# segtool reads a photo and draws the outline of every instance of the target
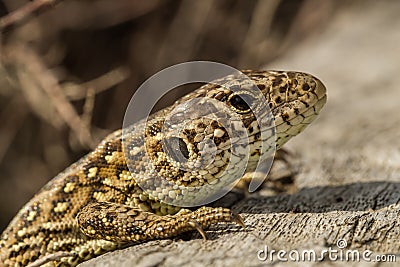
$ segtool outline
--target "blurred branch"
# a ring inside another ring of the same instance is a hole
[[[50,102],[61,118],[71,129],[76,135],[79,140],[82,144],[91,147],[95,147],[89,129],[79,116],[74,108],[65,95],[56,78],[47,68],[35,51],[26,45],[16,44],[12,44],[10,53],[11,57],[9,60],[13,60],[19,65],[25,66],[26,70],[37,80],[31,82],[40,85],[49,98]]]
[[[254,10],[252,15],[252,19],[247,32],[242,48],[243,53],[241,55],[239,59],[239,66],[249,66],[258,67],[265,62],[270,59],[265,57],[260,57],[264,51],[275,50],[280,46],[275,42],[280,41],[270,37],[273,17],[281,1],[282,0],[277,0],[265,1],[259,0]]]
[[[172,62],[185,61],[191,58],[194,50],[198,49],[199,39],[201,38],[205,23],[209,17],[209,14],[213,6],[215,6],[215,2],[210,0],[204,0],[202,1],[185,1],[181,2],[179,9],[168,29],[165,40],[163,42],[158,52],[155,67],[164,66],[169,64]],[[185,24],[185,28],[181,26]],[[191,11],[196,10],[196,13]]]
[[[85,128],[90,129],[91,127],[91,123],[93,112],[95,96],[95,90],[91,87],[89,87],[86,92],[86,96],[85,101],[83,108],[82,121],[85,127]]]
[[[344,4],[339,1],[328,1],[310,0],[306,0],[301,7],[293,22],[290,26],[289,31],[285,37],[284,41],[282,42],[282,46],[288,47],[287,46],[293,43],[298,42],[306,37],[309,37],[310,33],[316,33],[328,23],[339,5]],[[318,10],[318,13],[313,11]]]
[[[90,87],[94,92],[96,94],[109,89],[126,80],[129,76],[129,70],[124,67],[118,67],[108,72],[97,78],[87,82],[78,85],[69,83],[68,85],[65,84],[62,86],[65,91],[65,95],[71,100],[79,100],[85,98],[87,94]]]
[[[3,31],[11,26],[22,22],[34,13],[39,11],[42,10],[47,7],[52,6],[60,2],[62,0],[35,0],[33,1],[28,3],[16,10],[1,18],[0,19],[0,30]]]
[[[21,97],[18,95],[14,96],[6,106],[2,108],[2,112],[0,114],[0,120],[2,123],[0,134],[0,162],[2,162],[4,157],[11,145],[15,136],[22,125],[28,113],[28,110],[24,104],[24,102]]]

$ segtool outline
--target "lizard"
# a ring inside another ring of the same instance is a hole
[[[226,141],[228,133],[217,119],[203,118],[194,119],[184,126],[178,137],[170,135],[168,131],[163,132],[163,125],[168,115],[175,108],[193,99],[209,98],[222,104],[238,117],[248,135],[247,149],[249,163],[244,172],[248,174],[255,170],[257,162],[265,151],[260,149],[270,136],[265,137],[255,115],[254,103],[260,103],[269,110],[274,124],[274,148],[279,149],[289,140],[298,134],[317,117],[327,100],[326,88],[319,79],[307,73],[290,71],[258,71],[244,70],[243,72],[257,88],[255,89],[233,75],[229,75],[207,84],[177,100],[174,104],[150,115],[148,119],[125,129],[126,137],[123,130],[118,130],[110,134],[92,151],[52,179],[21,209],[1,235],[0,242],[0,259],[2,266],[73,266],[109,251],[115,250],[125,246],[156,239],[171,238],[186,232],[196,230],[205,238],[203,229],[218,223],[236,223],[245,227],[242,217],[227,208],[202,206],[196,209],[183,208],[162,200],[178,198],[176,189],[165,192],[157,189],[160,184],[156,179],[146,179],[162,174],[167,176],[168,181],[188,187],[194,187],[206,184],[213,186],[223,183],[220,175],[233,155],[229,142],[239,142],[234,140]],[[199,158],[201,142],[206,138],[212,139],[215,149],[214,158],[219,157],[218,166],[214,160],[208,166],[202,166],[195,172],[180,167],[173,155],[167,153],[161,143],[169,137],[176,148],[189,162]],[[149,181],[153,182],[155,194],[143,189],[140,185]],[[181,122],[172,118],[172,127]],[[149,162],[153,162],[153,168],[149,169]],[[229,174],[234,175],[237,170],[233,169]],[[261,92],[261,97],[254,92]],[[217,117],[221,115],[215,110]]]

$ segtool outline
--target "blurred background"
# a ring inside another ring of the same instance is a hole
[[[284,57],[291,57],[294,51],[300,55],[302,48],[317,40],[325,40],[328,28],[334,24],[338,33],[350,24],[336,23],[343,20],[352,23],[345,14],[356,14],[360,8],[375,1],[296,0],[201,0],[170,1],[152,0],[80,0],[48,1],[4,0],[0,3],[1,51],[0,84],[0,230],[4,229],[15,213],[50,179],[89,151],[107,134],[121,127],[124,113],[130,98],[143,81],[164,68],[177,63],[194,60],[208,60],[224,63],[239,69],[297,68],[296,65],[274,64]],[[315,59],[303,56],[304,63]],[[175,99],[180,93],[176,92],[169,97]],[[305,70],[299,61],[298,70]],[[324,68],[329,68],[331,63],[326,63]],[[330,49],[335,49],[335,45],[331,43]]]

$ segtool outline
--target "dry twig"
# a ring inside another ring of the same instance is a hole
[[[94,90],[94,93],[97,94],[101,92],[109,89],[124,81],[129,77],[129,70],[123,67],[118,67],[106,73],[99,77],[85,83],[77,85],[78,84],[73,84],[63,85],[63,89],[65,90],[65,95],[71,100],[79,100],[87,97],[88,90]]]
[[[22,125],[26,116],[28,112],[27,108],[20,103],[23,102],[21,97],[17,95],[13,97],[9,103],[5,107],[4,106],[0,115],[0,120],[2,123],[2,131],[0,131],[0,161],[1,163],[4,157],[11,145],[15,136]],[[20,107],[17,110],[16,107]]]
[[[92,147],[94,146],[91,136],[90,131],[79,116],[74,108],[65,95],[58,82],[58,81],[50,71],[46,67],[39,56],[30,47],[19,44],[13,44],[13,53],[11,53],[11,58],[23,66],[24,64],[27,71],[33,74],[32,77],[36,77],[36,81],[31,81],[38,83],[48,96],[50,98],[50,102],[63,120],[70,127],[82,144]]]
[[[18,24],[22,22],[32,15],[32,14],[44,9],[45,8],[56,4],[60,2],[62,0],[36,0],[31,2],[30,2],[18,9],[1,18],[0,19],[0,31],[3,31],[11,26]]]

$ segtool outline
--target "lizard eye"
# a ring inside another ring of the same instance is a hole
[[[255,98],[251,95],[246,93],[243,93],[239,94],[233,94],[229,97],[228,101],[231,106],[239,113],[246,113],[251,111],[250,105],[253,103],[254,99]]]

